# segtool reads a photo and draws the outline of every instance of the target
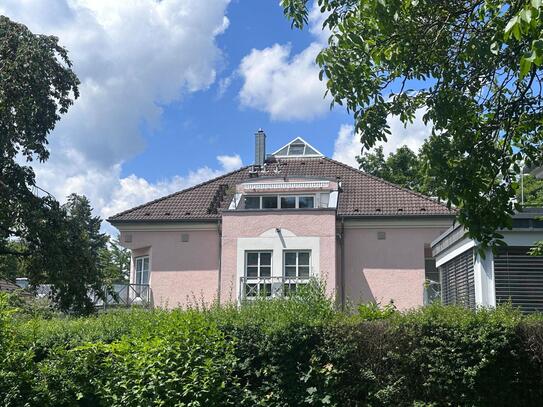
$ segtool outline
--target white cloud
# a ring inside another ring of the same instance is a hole
[[[326,88],[325,83],[319,80],[319,68],[314,61],[316,57],[328,38],[330,31],[321,29],[324,17],[318,10],[315,2],[309,18],[309,28],[316,40],[298,54],[291,55],[291,46],[287,44],[278,44],[262,49],[254,49],[242,59],[238,71],[244,82],[239,94],[241,105],[266,112],[275,120],[307,120],[323,115],[329,110],[330,98],[324,96]]]
[[[217,156],[217,160],[221,163],[222,168],[227,172],[233,171],[238,169],[243,166],[243,164],[241,158],[238,154],[236,154],[231,156],[229,155],[221,155]]]
[[[397,116],[389,116],[387,120],[391,130],[391,134],[388,138],[387,142],[379,142],[376,146],[382,146],[384,151],[385,156],[395,151],[400,147],[406,145],[412,150],[417,152],[431,132],[431,125],[425,125],[422,119],[424,112],[421,108],[416,113],[414,122],[406,127],[401,122]],[[358,168],[358,164],[355,157],[361,153],[362,145],[360,141],[360,135],[354,133],[354,126],[345,124],[341,126],[336,139],[334,147],[333,158],[352,166]]]
[[[329,110],[329,100],[323,98],[326,86],[318,78],[319,69],[314,62],[317,55],[321,48],[317,43],[314,43],[300,53],[295,55],[291,58],[291,46],[277,44],[262,50],[253,49],[250,54],[244,57],[239,68],[240,74],[245,81],[239,95],[242,105],[269,113],[272,119],[277,120],[310,119],[323,114]]]
[[[81,96],[59,123],[50,138],[51,159],[45,164],[35,166],[39,185],[52,192],[61,200],[69,192],[85,193],[90,198],[98,213],[103,215],[112,207],[121,207],[121,191],[129,185],[145,186],[146,181],[135,176],[120,178],[122,163],[144,150],[144,141],[141,134],[142,123],[152,126],[160,119],[161,106],[182,98],[184,94],[208,88],[215,80],[217,67],[223,56],[214,39],[228,28],[229,21],[225,14],[229,0],[122,0],[1,0],[0,13],[25,24],[35,33],[53,34],[60,38],[60,43],[68,49],[76,73],[81,81]],[[185,176],[154,185],[149,184],[140,195],[145,197],[167,190],[171,186],[188,185],[195,179],[213,175],[214,171],[207,168]],[[135,184],[129,184],[135,179],[139,181]]]
[[[360,137],[354,133],[354,126],[346,124],[343,124],[340,128],[334,146],[333,159],[344,163],[356,168],[359,168],[355,157],[360,154],[362,146],[360,142]]]

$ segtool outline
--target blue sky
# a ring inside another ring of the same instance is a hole
[[[105,218],[120,211],[203,181],[253,161],[253,133],[261,126],[267,132],[268,153],[300,135],[326,155],[353,165],[361,147],[357,135],[353,134],[352,120],[342,108],[329,109],[329,101],[323,98],[325,87],[319,80],[314,58],[326,42],[327,33],[321,30],[322,16],[313,8],[308,28],[304,31],[292,30],[276,0],[4,0],[0,4],[0,13],[27,25],[33,32],[56,35],[69,51],[76,73],[81,80],[80,97],[50,136],[51,157],[47,163],[35,166],[38,184],[55,195],[61,201],[71,192],[85,194],[90,198],[96,213]],[[405,130],[395,118],[389,118],[393,134],[384,151],[392,151],[403,143],[417,149],[429,130],[419,121]]]

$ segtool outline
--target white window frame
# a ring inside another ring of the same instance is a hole
[[[245,255],[244,274],[245,278],[244,283],[246,285],[241,288],[245,290],[244,296],[246,299],[255,298],[261,295],[264,295],[268,297],[272,296],[273,259],[273,250],[246,250]],[[257,265],[257,276],[249,276],[247,271],[248,267],[256,267],[248,265],[248,258],[249,254],[254,254],[255,252],[258,256]],[[261,266],[261,255],[262,253],[270,254],[270,265]],[[261,267],[269,267],[270,271],[269,276],[261,276]],[[251,292],[255,294],[248,295],[247,290],[249,286],[255,287],[257,289]]]
[[[150,259],[148,255],[140,256],[134,258],[134,266],[135,278],[134,280],[136,285],[149,285],[150,277]],[[145,260],[147,260],[147,268],[145,271]],[[143,281],[144,276],[146,276],[146,282]],[[141,268],[137,265],[141,264]]]
[[[273,194],[251,195],[248,194],[243,198],[248,197],[254,197],[259,198],[259,208],[251,208],[248,210],[265,210],[298,209],[312,209],[317,208],[317,199],[316,195],[312,194],[302,194],[298,195],[290,194],[285,194],[279,195]],[[277,208],[263,208],[263,197],[276,197],[277,201]],[[281,208],[281,198],[285,198],[288,197],[295,197],[295,208]],[[313,198],[313,206],[308,208],[300,208],[300,203],[299,205],[300,198]]]
[[[284,281],[283,292],[285,296],[288,296],[290,293],[295,292],[298,286],[307,284],[312,275],[312,250],[307,250],[298,249],[296,250],[283,250],[283,279]],[[308,253],[308,265],[300,265],[303,267],[308,267],[308,276],[300,276],[299,263],[299,253]],[[286,256],[290,253],[296,253],[296,264],[287,266],[286,261]],[[295,276],[287,276],[286,269],[288,267],[295,267]]]

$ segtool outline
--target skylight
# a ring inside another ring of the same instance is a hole
[[[321,157],[324,155],[321,153],[300,137],[296,138],[272,154],[273,156],[281,158],[292,157]]]

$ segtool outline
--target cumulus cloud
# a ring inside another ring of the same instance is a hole
[[[384,151],[385,156],[395,151],[400,147],[406,145],[412,150],[417,152],[431,132],[431,125],[425,125],[422,119],[424,112],[421,108],[416,113],[414,122],[406,127],[401,122],[397,116],[389,116],[387,120],[390,127],[391,133],[386,142],[377,143],[376,147],[382,146]],[[358,168],[358,164],[355,157],[361,153],[362,145],[360,141],[360,135],[354,132],[354,126],[345,124],[341,126],[336,139],[334,147],[333,158],[352,166]]]
[[[223,57],[214,39],[228,28],[229,22],[225,12],[229,0],[134,0],[128,1],[88,0],[3,0],[0,5],[0,13],[25,24],[34,32],[59,36],[61,44],[67,48],[76,73],[81,81],[81,96],[62,119],[49,139],[52,155],[47,163],[36,167],[39,185],[53,192],[60,199],[71,191],[87,194],[99,212],[108,206],[111,199],[115,200],[119,189],[137,178],[142,186],[146,181],[136,177],[120,178],[122,163],[144,150],[144,143],[141,133],[142,123],[152,126],[160,119],[161,106],[182,98],[185,94],[207,88],[215,81],[216,67]],[[161,185],[149,185],[148,190],[159,192],[167,189],[166,185],[185,185],[177,180]]]
[[[238,71],[243,81],[243,85],[239,93],[240,102],[243,107],[247,107],[266,112],[275,120],[306,120],[321,116],[329,110],[330,98],[324,96],[326,88],[325,83],[318,79],[319,69],[315,62],[315,58],[326,42],[330,34],[330,30],[322,30],[322,25],[325,17],[314,2],[309,18],[309,30],[314,37],[314,41],[300,53],[292,55],[290,44],[278,44],[262,49],[254,49],[242,59]]]
[[[300,53],[291,57],[291,46],[276,44],[270,47],[260,50],[253,49],[250,54],[244,57],[240,64],[239,71],[244,81],[239,96],[242,105],[269,113],[273,120],[311,119],[328,111],[329,102],[323,98],[325,87],[318,77],[319,70],[314,61],[321,48],[318,44],[314,43]]]

